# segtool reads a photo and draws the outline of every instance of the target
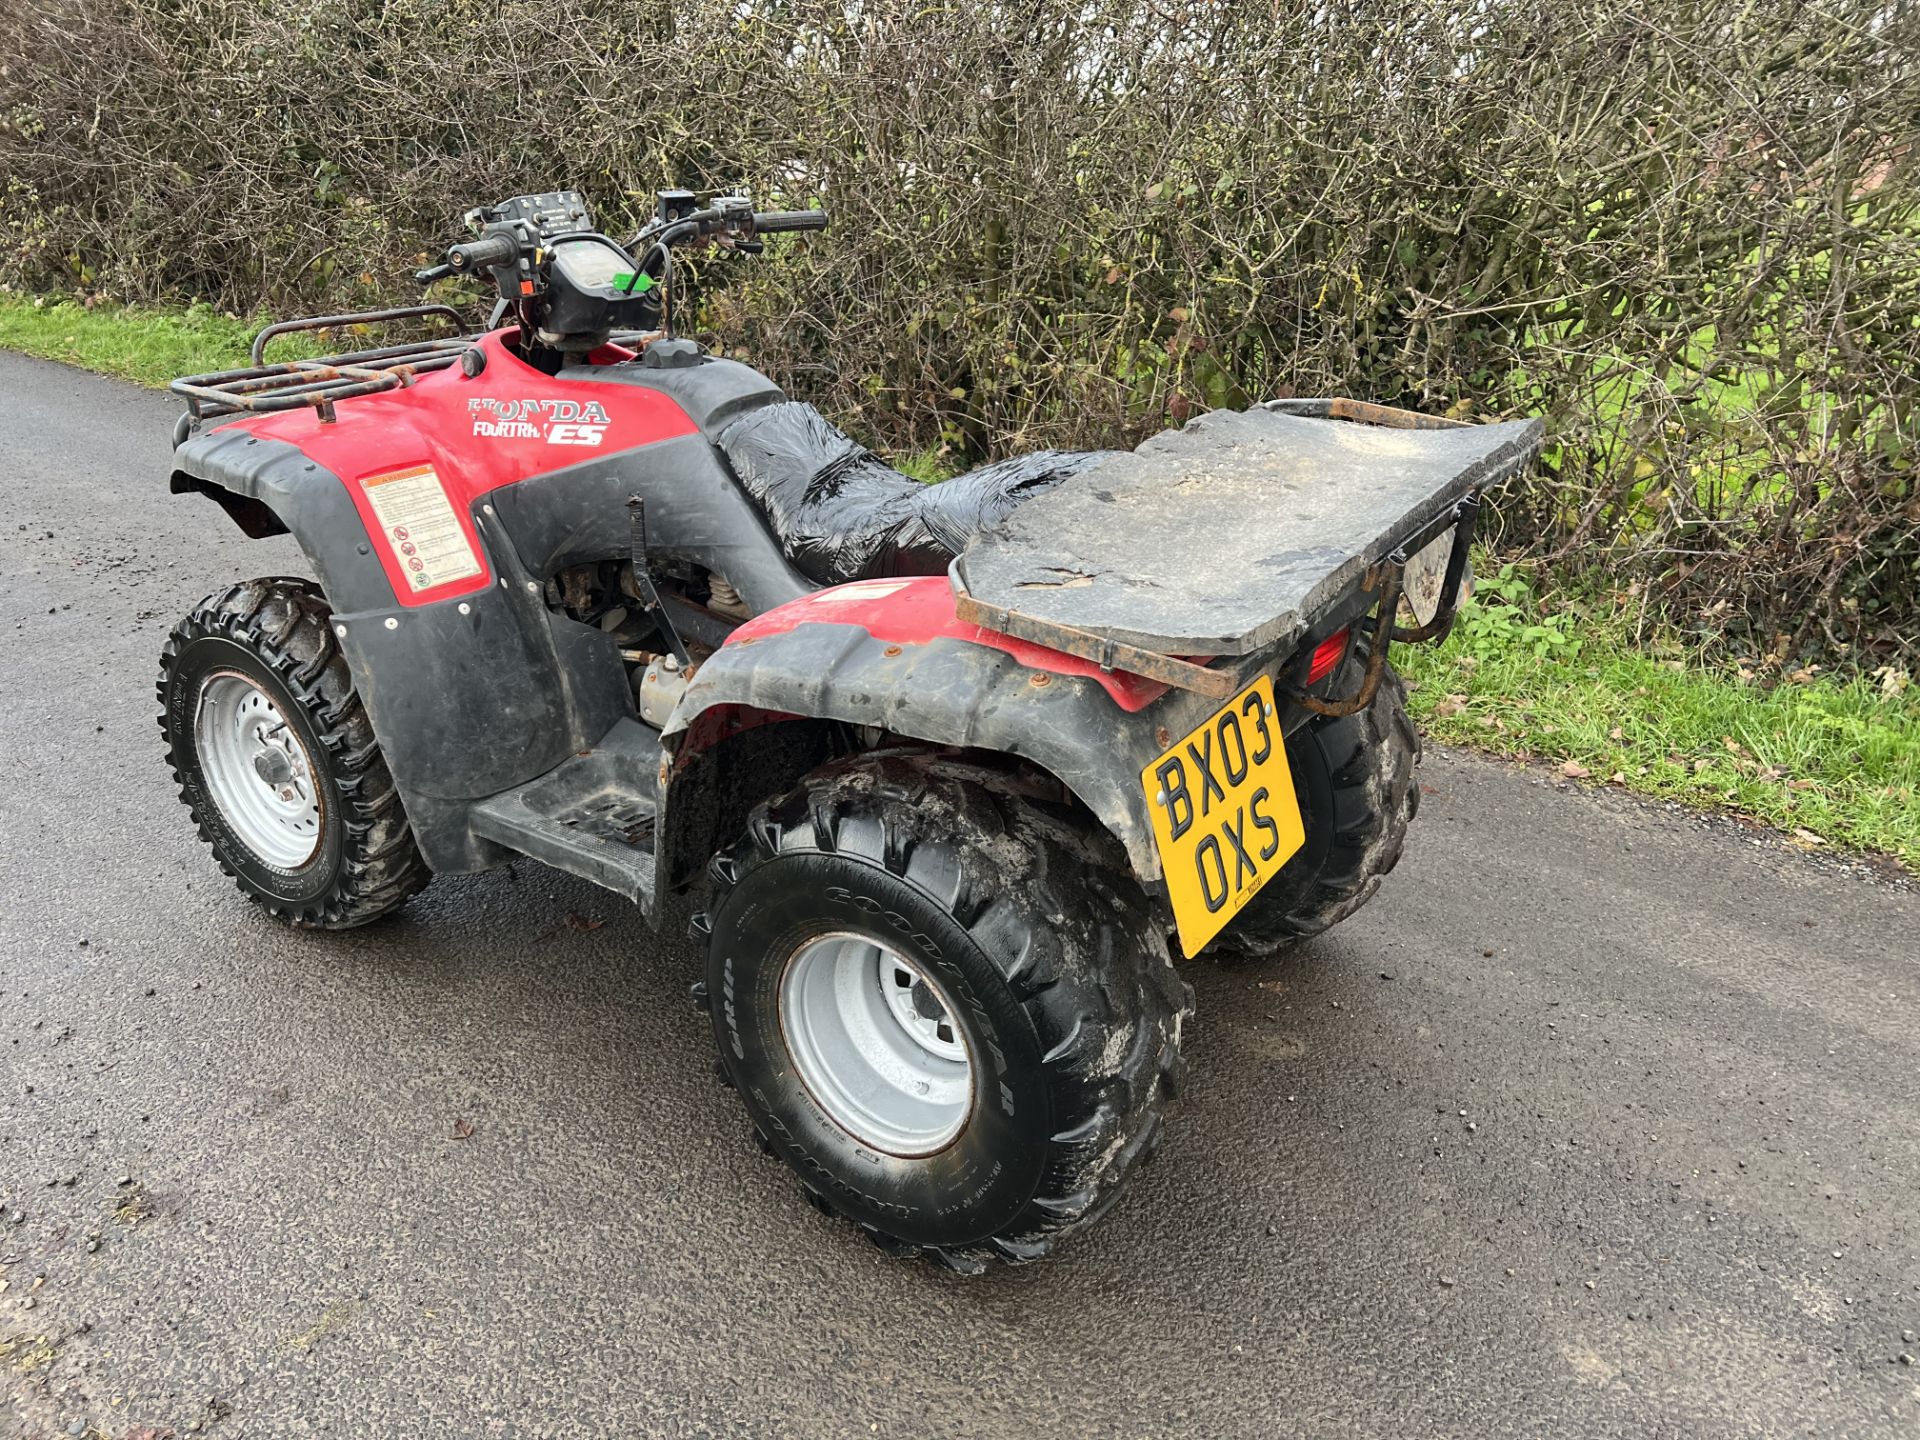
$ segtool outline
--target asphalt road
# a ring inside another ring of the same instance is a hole
[[[889,1258],[808,1207],[710,1074],[710,1035],[685,994],[697,956],[606,895],[535,867],[440,881],[391,921],[350,935],[288,934],[244,903],[191,834],[161,762],[151,695],[156,652],[177,613],[229,579],[301,568],[289,542],[247,543],[207,501],[165,494],[168,400],[47,364],[0,355],[0,1274],[0,1435],[631,1435],[1616,1436],[1920,1433],[1920,1313],[1919,906],[1912,891],[1740,832],[1449,752],[1429,755],[1424,808],[1401,868],[1362,916],[1280,963],[1197,971],[1190,1086],[1161,1155],[1112,1215],[1056,1262],[969,1281]]]

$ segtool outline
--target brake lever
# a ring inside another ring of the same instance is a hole
[[[452,276],[456,273],[451,265],[444,263],[415,271],[415,279],[417,283],[424,286]]]

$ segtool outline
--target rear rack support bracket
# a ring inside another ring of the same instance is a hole
[[[1384,586],[1374,624],[1367,665],[1360,689],[1352,696],[1343,700],[1320,699],[1291,684],[1285,687],[1289,697],[1309,712],[1328,717],[1342,717],[1358,713],[1370,705],[1384,676],[1390,644],[1394,634],[1394,618],[1400,602],[1406,557],[1403,551],[1396,551],[1385,563]]]
[[[1478,491],[1467,494],[1453,510],[1453,539],[1439,605],[1431,621],[1409,629],[1396,624],[1408,556],[1405,548],[1394,551],[1382,564],[1384,587],[1374,621],[1366,670],[1359,691],[1344,700],[1321,699],[1293,686],[1286,687],[1289,697],[1312,713],[1328,717],[1347,717],[1370,706],[1385,672],[1391,642],[1415,643],[1446,638],[1454,623],[1480,505]]]
[[[1411,628],[1395,627],[1392,639],[1408,643],[1444,640],[1451,630],[1457,615],[1461,587],[1470,558],[1470,546],[1475,534],[1481,496],[1476,490],[1463,498],[1455,511],[1456,522],[1453,542],[1444,579],[1441,600],[1432,619],[1423,625]]]

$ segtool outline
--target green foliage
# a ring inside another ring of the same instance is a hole
[[[1495,576],[1479,583],[1474,598],[1462,606],[1457,624],[1466,650],[1482,659],[1516,650],[1530,651],[1537,658],[1577,658],[1583,645],[1578,616],[1571,611],[1541,613],[1532,586],[1513,564],[1503,564]]]
[[[1594,599],[1544,611],[1522,579],[1474,609],[1520,609],[1539,623],[1567,617],[1581,644],[1540,648],[1522,624],[1506,631],[1472,628],[1468,611],[1444,645],[1395,647],[1396,661],[1413,687],[1411,709],[1424,730],[1438,738],[1556,764],[1564,775],[1668,800],[1755,817],[1786,832],[1803,848],[1849,847],[1887,852],[1920,869],[1920,692],[1906,672],[1887,667],[1877,675],[1831,680],[1804,670],[1784,674],[1707,661],[1672,639],[1637,636],[1625,610]]]
[[[934,483],[948,478],[955,473],[955,469],[946,456],[939,450],[919,450],[889,457],[889,462],[902,472],[924,483]]]

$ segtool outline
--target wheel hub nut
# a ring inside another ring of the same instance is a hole
[[[281,788],[285,798],[293,798],[285,792],[294,777],[294,768],[291,758],[281,749],[269,747],[256,752],[253,763],[255,771],[263,781],[269,785]]]

